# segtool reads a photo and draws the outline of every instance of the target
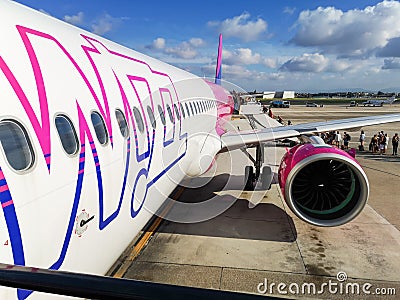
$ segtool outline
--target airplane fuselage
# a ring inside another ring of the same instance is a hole
[[[3,146],[0,157],[1,177],[0,198],[3,213],[0,217],[0,262],[99,274],[104,274],[184,177],[198,175],[207,170],[221,145],[217,137],[223,133],[223,120],[231,114],[233,105],[231,96],[221,87],[208,82],[189,73],[116,44],[14,3],[0,1],[2,16],[0,23],[2,41],[0,45],[0,83],[2,110],[0,117],[0,128]],[[1,289],[0,298],[16,297],[15,290]],[[18,289],[18,299],[24,299],[32,293]],[[8,147],[5,143],[11,142],[13,134],[18,136],[18,142]]]

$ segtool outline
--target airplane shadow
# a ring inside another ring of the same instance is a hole
[[[219,204],[223,204],[231,201],[229,206],[219,214],[210,218],[205,218],[201,222],[192,223],[185,221],[185,223],[180,223],[172,221],[174,218],[167,217],[158,231],[165,233],[218,237],[241,239],[286,242],[294,242],[297,238],[297,232],[292,218],[286,213],[284,209],[273,203],[261,203],[250,209],[248,200],[240,199],[241,195],[241,189],[232,189],[232,185],[238,187],[236,183],[243,182],[243,176],[234,176],[227,174],[222,174],[214,177],[204,187],[194,188],[186,188],[179,200],[180,203],[191,204],[210,204],[209,209],[220,208]],[[199,207],[195,206],[193,209],[189,208],[188,210],[182,209],[179,213],[187,216],[192,213],[199,215],[203,213]],[[172,209],[171,215],[176,214],[174,211],[175,204]],[[257,191],[263,195],[263,191]],[[254,192],[245,192],[248,194]]]
[[[362,158],[376,161],[391,162],[400,162],[400,156],[395,156],[391,155],[391,152],[383,155],[378,154],[380,153],[364,152],[357,152],[357,156]]]

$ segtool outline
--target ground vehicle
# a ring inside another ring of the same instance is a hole
[[[357,101],[351,101],[349,106],[351,107],[355,107],[359,105],[355,102]]]
[[[307,102],[306,105],[306,107],[317,107],[319,106],[315,103],[311,102]]]
[[[290,103],[289,101],[275,100],[270,103],[270,107],[281,108],[288,108],[290,107]]]

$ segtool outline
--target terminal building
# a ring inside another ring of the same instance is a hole
[[[295,91],[264,91],[263,94],[263,99],[291,99],[295,98]]]

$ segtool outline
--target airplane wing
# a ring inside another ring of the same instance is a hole
[[[336,130],[347,130],[349,129],[394,122],[400,122],[400,114],[388,114],[390,115],[373,116],[353,118],[321,122],[307,123],[288,126],[281,126],[251,131],[232,132],[228,132],[222,135],[222,151],[227,150],[231,151],[246,146],[254,146],[260,143],[280,139],[295,137]]]
[[[262,295],[248,294],[230,291],[206,289],[202,288],[181,286],[159,283],[120,278],[54,270],[50,270],[42,268],[12,265],[0,263],[0,284],[4,286],[37,291],[53,294],[92,299],[109,299],[120,300],[135,299],[148,300],[161,299],[166,300],[189,299],[234,299],[241,300],[246,299],[250,300],[265,299],[277,299],[266,295]]]

